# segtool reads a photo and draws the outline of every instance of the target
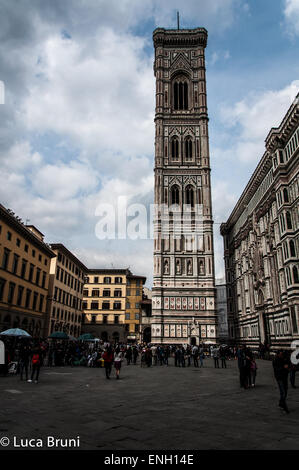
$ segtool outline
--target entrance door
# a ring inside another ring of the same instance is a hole
[[[151,341],[151,329],[152,328],[148,327],[144,329],[143,334],[143,341],[146,343],[150,343]]]

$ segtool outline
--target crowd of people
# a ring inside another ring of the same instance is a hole
[[[215,346],[193,345],[180,345],[128,344],[122,343],[113,345],[102,341],[93,342],[79,341],[41,341],[24,338],[19,339],[8,337],[2,339],[5,344],[5,364],[0,367],[3,376],[10,372],[19,374],[21,380],[38,383],[41,366],[55,367],[68,366],[104,367],[106,377],[109,381],[114,366],[116,379],[120,378],[121,365],[124,360],[128,366],[140,363],[141,367],[169,366],[169,359],[173,357],[174,367],[204,367],[206,357],[212,357],[215,369],[220,368],[219,361],[221,361],[221,368],[226,369],[228,360],[237,360],[239,371],[240,387],[246,389],[255,388],[258,368],[255,357],[265,358],[267,351],[267,347],[260,347],[256,355],[247,347],[230,347],[226,345]],[[280,394],[279,406],[288,413],[289,412],[286,401],[288,390],[289,377],[291,386],[295,388],[295,375],[298,368],[290,359],[290,352],[279,350],[273,360],[274,376],[277,382]]]

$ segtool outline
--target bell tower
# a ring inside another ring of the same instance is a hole
[[[155,51],[154,70],[156,82],[155,135],[155,205],[154,228],[154,277],[152,307],[152,343],[183,344],[215,343],[217,339],[215,282],[214,270],[213,229],[211,198],[208,123],[205,64],[205,49],[207,42],[207,32],[205,28],[168,30],[159,27],[152,33]]]

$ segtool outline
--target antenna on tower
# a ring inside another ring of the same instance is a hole
[[[180,29],[179,18],[179,11],[177,11],[177,29],[179,30]]]

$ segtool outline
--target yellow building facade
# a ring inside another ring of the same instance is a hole
[[[139,338],[141,311],[140,303],[142,299],[142,287],[146,279],[145,277],[133,276],[129,269],[90,269],[87,275],[83,292],[83,306],[84,318],[82,324],[82,332],[87,333],[91,333],[95,336],[105,341],[114,342],[132,340],[138,340]]]
[[[55,254],[43,240],[43,234],[35,227],[31,225],[24,225],[18,217],[11,211],[0,205],[0,331],[12,328],[20,328],[25,330],[31,335],[38,338],[46,336],[46,318],[50,263]]]
[[[127,284],[126,293],[126,314],[125,318],[127,338],[128,341],[140,341],[141,335],[141,305],[143,298],[143,286],[146,280],[146,278],[142,276],[137,276],[128,274],[126,280]]]
[[[62,244],[50,244],[51,248],[56,256],[51,260],[50,271],[47,330],[49,335],[54,332],[62,331],[71,336],[77,337],[81,334],[82,312],[83,289],[85,277],[88,270],[82,262]]]

